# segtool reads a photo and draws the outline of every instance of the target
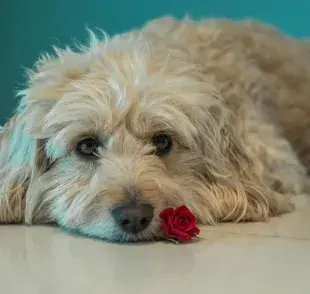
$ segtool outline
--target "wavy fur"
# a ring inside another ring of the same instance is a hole
[[[55,49],[55,56],[44,55],[29,74],[29,86],[20,92],[21,102],[16,114],[0,132],[0,223],[16,222],[37,223],[53,222],[82,233],[111,240],[126,241],[153,238],[160,235],[158,213],[168,206],[187,205],[194,213],[201,224],[215,224],[222,221],[261,221],[291,210],[290,195],[304,191],[309,167],[309,112],[310,74],[309,47],[305,41],[292,39],[267,26],[258,23],[217,20],[194,22],[188,19],[181,21],[171,18],[164,18],[149,23],[141,29],[110,38],[104,35],[104,41],[99,41],[92,32],[90,47],[82,46],[75,52],[69,48],[63,50]],[[125,202],[136,200],[123,191],[132,186],[139,188],[141,200],[153,204],[156,216],[147,230],[135,235],[122,232],[115,224],[110,214],[112,208]],[[78,158],[74,150],[78,140],[92,135],[102,142],[99,162],[87,162]],[[152,136],[159,132],[169,133],[173,138],[173,151],[162,159],[150,154],[154,149],[151,143]]]

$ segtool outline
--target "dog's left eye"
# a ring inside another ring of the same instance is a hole
[[[154,144],[156,148],[155,153],[158,156],[162,156],[170,152],[170,151],[172,147],[172,137],[166,134],[158,134],[153,137],[153,144]]]
[[[97,158],[99,144],[93,139],[87,139],[80,141],[77,145],[76,150],[79,156],[90,159],[94,159]]]

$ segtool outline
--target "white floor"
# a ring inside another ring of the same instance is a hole
[[[310,294],[310,196],[300,196],[296,198],[297,210],[293,213],[272,220],[268,223],[244,224],[226,224],[211,228],[207,227],[201,228],[201,241],[186,245],[177,245],[162,242],[147,244],[118,245],[69,235],[57,228],[46,227],[0,226],[0,294],[7,294],[51,294],[98,294],[130,293],[137,294],[193,294],[197,293],[210,294],[244,294],[270,294]]]

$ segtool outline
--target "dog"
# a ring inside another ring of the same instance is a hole
[[[159,214],[165,208],[186,205],[194,214],[200,225],[214,225],[221,222],[260,221],[294,210],[291,200],[293,195],[307,191],[308,175],[310,167],[310,50],[309,41],[289,37],[270,26],[253,21],[235,21],[216,19],[195,21],[187,18],[179,20],[169,16],[151,21],[141,28],[110,38],[104,34],[100,38],[90,31],[90,46],[79,46],[75,49],[55,49],[55,55],[44,54],[28,74],[28,85],[19,92],[20,103],[14,115],[3,128],[0,136],[0,222],[33,224],[56,223],[60,226],[86,235],[113,241],[124,242],[155,239],[161,236]]]

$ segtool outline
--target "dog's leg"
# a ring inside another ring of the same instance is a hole
[[[2,129],[0,133],[0,223],[12,223],[21,222],[24,220],[25,206],[25,197],[31,175],[31,168],[34,149],[34,143],[30,136],[25,135],[23,124],[21,124],[18,116],[14,116]]]

